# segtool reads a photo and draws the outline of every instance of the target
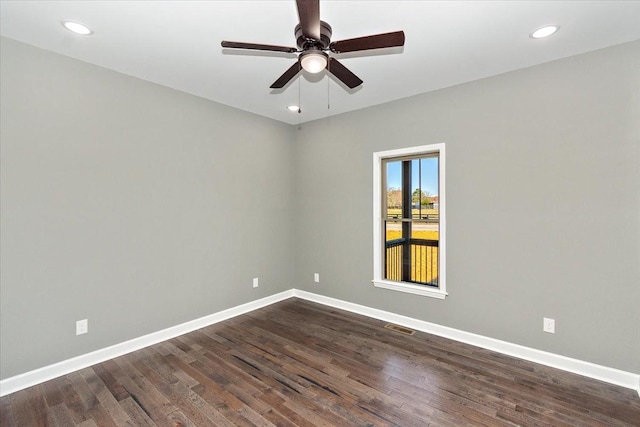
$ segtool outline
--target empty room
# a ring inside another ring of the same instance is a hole
[[[313,0],[171,1],[0,1],[0,426],[640,426],[640,1],[417,1]]]

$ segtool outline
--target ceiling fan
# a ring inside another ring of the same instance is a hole
[[[325,69],[341,81],[348,87],[352,89],[364,82],[333,57],[328,55],[327,50],[335,54],[385,48],[403,46],[405,41],[404,31],[399,31],[360,37],[331,42],[332,29],[328,23],[320,20],[319,13],[319,0],[296,0],[300,23],[295,28],[295,35],[298,48],[263,44],[226,41],[221,42],[222,47],[229,48],[257,50],[292,53],[299,53],[298,60],[273,83],[269,88],[276,89],[282,88],[290,81],[303,69],[310,73],[317,73]]]

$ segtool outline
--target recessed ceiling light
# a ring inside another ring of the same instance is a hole
[[[533,32],[530,36],[531,38],[538,39],[547,37],[555,33],[559,30],[559,27],[555,25],[548,25],[543,27],[542,27]]]
[[[300,110],[299,106],[295,105],[291,105],[287,107],[288,110],[292,112],[300,112]]]
[[[89,35],[93,34],[93,32],[90,28],[83,24],[74,21],[70,21],[66,20],[62,21],[62,25],[68,30],[80,35]]]

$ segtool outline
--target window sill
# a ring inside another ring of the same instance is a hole
[[[444,290],[433,288],[407,283],[381,280],[373,280],[374,287],[376,287],[425,296],[440,299],[445,299],[448,294]]]

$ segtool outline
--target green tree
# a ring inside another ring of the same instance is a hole
[[[387,191],[387,206],[393,208],[398,208],[402,206],[402,191],[398,188],[389,188]]]
[[[424,206],[428,205],[430,202],[430,198],[431,194],[427,191],[422,191],[421,189],[417,188],[413,191],[412,196],[412,202],[414,203],[418,203]]]

